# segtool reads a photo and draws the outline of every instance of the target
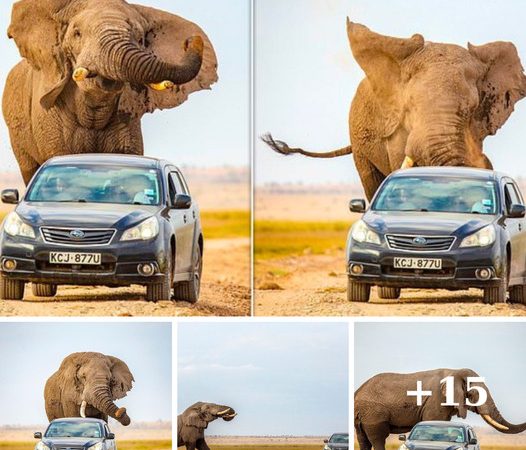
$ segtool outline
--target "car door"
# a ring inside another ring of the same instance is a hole
[[[192,267],[192,259],[193,241],[195,221],[195,206],[191,205],[189,209],[175,209],[171,208],[169,212],[170,221],[175,232],[176,242],[176,250],[175,273],[186,273],[190,271]],[[181,182],[181,178],[178,172],[175,168],[170,168],[168,175],[168,182],[170,197],[170,201],[172,205],[176,195],[182,194],[189,195],[186,185]]]
[[[526,268],[526,259],[524,255],[526,254],[526,224],[524,218],[516,218],[506,217],[505,222],[506,228],[510,236],[511,250],[510,282],[518,283],[522,283]],[[507,178],[504,181],[504,197],[505,203],[504,207],[506,215],[509,213],[513,204],[525,204],[522,196],[517,186],[513,180]]]
[[[470,450],[479,450],[480,446],[479,448],[478,439],[476,444],[472,444],[469,442],[473,442],[473,439],[477,439],[474,430],[470,428],[468,428],[468,444],[467,448]]]

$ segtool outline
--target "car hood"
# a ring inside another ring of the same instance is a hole
[[[449,235],[468,235],[495,221],[496,216],[490,215],[446,213],[426,212],[389,212],[369,211],[362,217],[368,226],[378,233],[383,234],[389,233],[396,234],[420,234],[432,236]]]
[[[465,444],[459,443],[446,442],[428,441],[419,441],[413,442],[408,440],[405,445],[410,450],[454,450],[463,448]]]
[[[45,438],[42,440],[48,447],[53,448],[53,446],[60,447],[60,448],[77,447],[81,446],[86,449],[102,441],[102,438]]]
[[[36,227],[43,226],[53,226],[87,228],[110,228],[125,229],[142,221],[155,214],[162,207],[158,206],[82,203],[38,202],[22,202],[15,210],[23,220]]]

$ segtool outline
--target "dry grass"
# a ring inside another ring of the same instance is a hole
[[[336,221],[324,222],[302,221],[268,220],[255,221],[254,234],[255,258],[261,260],[299,255],[307,253],[320,254],[335,250],[340,250],[345,247],[348,231],[351,224],[350,221]]]
[[[243,450],[247,449],[252,450],[312,450],[320,450],[320,445],[303,445],[305,444],[297,445],[276,444],[268,445],[262,445],[258,444],[254,445],[247,445],[210,445],[211,450]]]
[[[201,218],[204,237],[207,239],[249,237],[250,235],[250,212],[247,210],[231,210],[229,211],[201,211]]]
[[[133,441],[117,441],[117,443],[119,450],[172,450],[172,440]],[[0,449],[4,450],[28,450],[34,448],[36,441],[31,442],[0,442]]]

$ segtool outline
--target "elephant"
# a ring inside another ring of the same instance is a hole
[[[351,145],[325,153],[318,153],[290,147],[285,142],[274,139],[270,133],[261,137],[277,153],[286,155],[296,153],[318,158],[332,158],[352,153],[366,196],[370,200],[385,177],[397,169],[415,166],[466,166],[492,169],[492,164],[483,151],[483,140],[489,135],[494,135],[513,112],[515,103],[526,95],[526,79],[515,45],[509,42],[492,42],[478,46],[468,43],[467,49],[453,44],[425,42],[422,35],[416,34],[409,38],[398,38],[377,34],[363,25],[351,22],[347,17],[347,32],[353,56],[366,74],[357,89],[350,108],[349,123]]]
[[[132,388],[132,384],[135,380],[126,363],[116,357],[94,352],[82,352],[71,354],[64,359],[59,368],[46,382],[44,393],[46,413],[49,421],[60,418],[71,417],[83,417],[98,418],[108,422],[108,416],[115,419],[125,426],[129,425],[131,420],[124,407],[118,407],[114,404],[114,400],[124,398]]]
[[[9,72],[4,91],[2,107],[13,150],[26,185],[41,165],[52,156],[82,153],[111,153],[144,154],[141,119],[145,113],[178,106],[185,101],[191,93],[208,88],[217,81],[217,59],[211,43],[205,33],[195,24],[173,14],[145,6],[130,4],[123,0],[20,0],[14,4],[8,34],[15,42],[23,59]]]
[[[202,402],[197,402],[185,410],[182,414],[178,415],[178,420],[177,424],[178,428],[178,447],[185,446],[187,450],[210,450],[205,440],[204,431],[208,426],[209,423],[221,417],[224,421],[232,421],[237,414],[234,409],[228,406]]]
[[[476,372],[470,369],[448,369],[443,368],[407,374],[393,373],[381,373],[369,379],[355,392],[354,403],[355,416],[354,421],[356,436],[361,450],[384,450],[387,437],[392,433],[408,433],[417,422],[434,420],[449,421],[454,415],[465,419],[468,410],[478,414],[491,426],[499,432],[513,434],[526,430],[526,423],[515,425],[505,420],[497,408],[486,385],[481,382],[470,383],[476,387],[468,389],[468,377],[479,377]],[[454,377],[454,401],[449,403],[457,403],[457,406],[444,406],[440,403],[446,403],[447,383],[443,380],[447,377]],[[430,391],[430,396],[425,396],[421,406],[417,405],[416,398],[407,394],[416,390],[418,381],[422,382],[422,390]],[[472,404],[479,401],[478,387],[485,389],[487,393],[487,401],[480,406],[469,406],[467,400]]]

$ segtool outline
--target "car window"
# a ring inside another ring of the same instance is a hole
[[[329,442],[332,443],[348,443],[349,441],[349,439],[348,434],[333,434],[330,439]]]
[[[512,183],[506,183],[505,188],[505,192],[506,208],[508,212],[510,212],[511,206],[514,204],[522,204],[523,202],[514,184]]]
[[[96,422],[78,422],[58,421],[54,421],[49,426],[45,433],[45,437],[67,437],[102,438],[102,429],[100,424]]]
[[[409,440],[414,441],[426,441],[449,442],[462,443],[466,442],[465,436],[465,431],[462,427],[458,426],[425,425],[416,425],[409,436]]]
[[[185,194],[190,195],[190,192],[187,184],[185,179],[184,178],[181,173],[177,172],[175,172],[177,179],[178,177],[179,182],[182,187]]]
[[[80,164],[76,165],[70,164],[66,165],[50,165],[39,171],[26,196],[26,201],[43,202],[70,202],[154,205],[159,205],[161,195],[158,170],[145,168],[113,165]]]
[[[186,191],[178,176],[177,172],[170,172],[170,177],[172,182],[175,189],[176,194],[186,194]]]

